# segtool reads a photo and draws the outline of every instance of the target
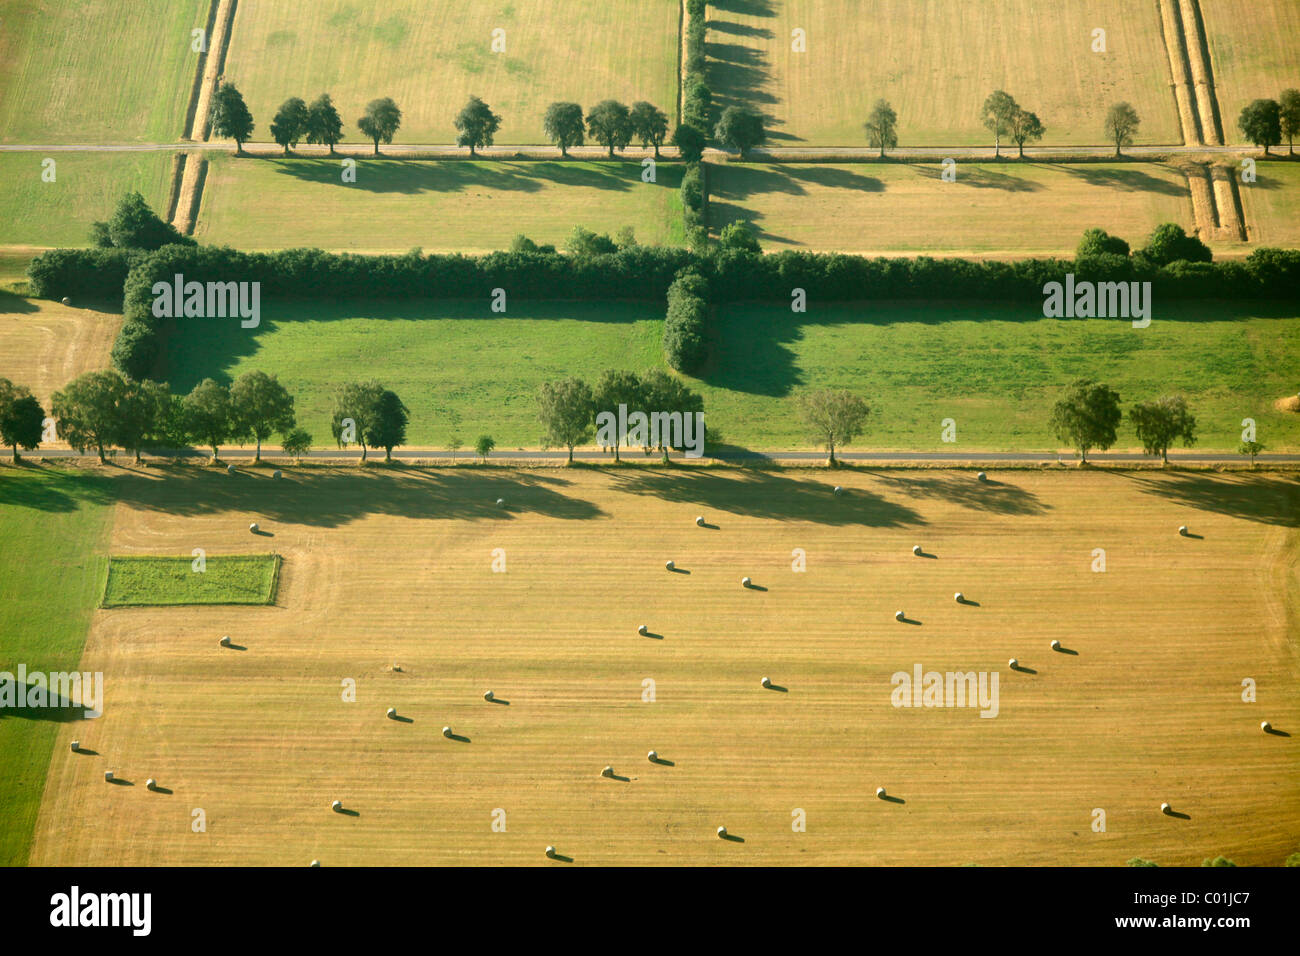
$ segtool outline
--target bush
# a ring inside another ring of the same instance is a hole
[[[699,213],[703,208],[703,186],[699,163],[692,163],[684,173],[680,189],[683,205],[689,210]]]
[[[1165,223],[1155,228],[1146,246],[1140,251],[1151,262],[1157,265],[1167,265],[1176,261],[1199,262],[1210,263],[1213,257],[1210,249],[1197,237],[1187,235],[1181,226],[1173,223]]]
[[[1113,255],[1127,257],[1130,252],[1129,244],[1123,239],[1111,236],[1100,228],[1092,228],[1085,231],[1077,248],[1076,256],[1081,259],[1107,255]]]
[[[27,272],[32,294],[40,298],[57,299],[67,296],[85,299],[120,301],[124,283],[132,265],[142,254],[136,251],[118,248],[95,248],[91,249],[55,249],[41,254],[30,263]]]
[[[706,349],[704,337],[708,314],[708,284],[703,276],[694,272],[683,272],[671,285],[667,294],[667,311],[663,336],[663,345],[667,365],[679,371],[694,372],[703,364]]]

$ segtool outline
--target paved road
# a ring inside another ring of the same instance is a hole
[[[1058,456],[1055,452],[1027,453],[970,451],[966,452],[837,452],[837,458],[846,462],[920,464],[1039,464],[1051,462],[1075,463],[1073,456]],[[737,450],[710,456],[725,462],[823,462],[827,456],[822,451],[763,451]],[[494,462],[561,462],[567,458],[567,452],[559,450],[496,449],[490,460]],[[1237,453],[1170,453],[1170,464],[1244,463],[1246,458]],[[402,448],[394,451],[394,458],[400,460],[451,460],[453,453],[444,449],[422,448]],[[1138,453],[1091,453],[1088,461],[1099,463],[1157,463],[1160,459]],[[362,453],[357,449],[315,450],[305,457],[311,460],[358,460]],[[27,457],[66,458],[93,457],[93,452],[84,455],[69,449],[50,449],[27,453]],[[1263,464],[1300,464],[1300,454],[1260,454],[1256,460]],[[252,459],[252,449],[225,447],[222,460],[231,463]],[[209,451],[191,448],[162,454],[164,458],[209,458]],[[612,461],[612,455],[597,451],[576,451],[574,458],[581,461]],[[645,455],[636,450],[622,452],[621,458],[630,462],[658,462],[658,454]],[[263,459],[282,460],[291,458],[278,449],[263,446]],[[459,461],[474,461],[473,451],[461,449],[454,458]],[[130,456],[118,451],[116,461],[130,460]],[[377,455],[372,449],[370,459],[383,459],[382,449]],[[685,461],[684,456],[675,453],[670,457],[675,461]],[[156,457],[146,453],[145,459]]]
[[[177,142],[167,143],[120,144],[0,144],[0,152],[112,152],[199,151],[234,152],[229,142]],[[876,160],[879,151],[868,147],[807,147],[771,147],[752,150],[751,160],[832,157],[843,157],[848,161]],[[1129,158],[1211,154],[1260,156],[1259,148],[1241,145],[1221,146],[1170,145],[1127,146],[1124,155]],[[939,146],[896,149],[888,154],[892,160],[956,158],[994,160],[993,148],[982,146]],[[1109,146],[1086,145],[1076,146],[1026,147],[1026,160],[1068,158],[1113,159],[1114,149]],[[392,144],[382,148],[382,155],[390,158],[411,155],[468,159],[466,148],[445,144]],[[479,151],[482,158],[509,159],[520,153],[529,157],[560,158],[559,148],[543,145],[497,145]],[[372,158],[372,147],[353,143],[338,147],[334,158]],[[608,150],[599,146],[571,147],[570,158],[587,160],[607,158]],[[244,148],[250,155],[262,157],[281,156],[283,149],[272,143],[250,143]],[[330,155],[325,147],[303,145],[293,152],[295,156],[319,158]],[[630,147],[617,154],[620,159],[640,159],[654,154],[652,150]],[[719,162],[737,158],[739,154],[709,147],[705,157]],[[676,159],[677,149],[666,146],[661,152],[665,159]],[[1015,159],[1016,151],[1003,149],[1002,158]],[[1284,154],[1274,154],[1274,158],[1284,158]]]

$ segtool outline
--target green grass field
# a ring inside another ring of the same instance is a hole
[[[505,315],[493,315],[484,303],[399,304],[317,303],[272,308],[264,302],[262,327],[245,331],[235,323],[215,323],[199,335],[176,335],[169,345],[170,380],[174,390],[187,392],[203,377],[234,378],[250,368],[272,370],[295,396],[299,422],[312,433],[319,447],[331,445],[330,427],[335,387],[347,378],[378,378],[400,395],[411,412],[411,443],[444,445],[456,434],[468,448],[481,432],[494,435],[500,449],[538,446],[542,430],[536,419],[535,390],[542,382],[577,374],[594,375],[609,367],[644,369],[661,363],[662,309],[651,303],[513,303]]]
[[[783,306],[729,306],[719,309],[714,366],[691,384],[703,391],[709,422],[732,444],[761,449],[808,447],[789,398],[800,387],[846,387],[863,394],[876,411],[859,447],[911,450],[1043,450],[1057,447],[1047,425],[1049,406],[1062,385],[1083,374],[1111,383],[1127,404],[1170,391],[1186,393],[1200,421],[1201,448],[1236,450],[1243,417],[1257,418],[1260,440],[1276,452],[1300,449],[1300,416],[1272,408],[1273,401],[1294,393],[1300,377],[1300,327],[1290,315],[1256,315],[1222,302],[1155,310],[1151,327],[1137,331],[1123,320],[1044,320],[1030,307],[967,306],[943,303],[820,306],[814,302],[800,323]],[[491,317],[484,302],[452,304],[320,304],[265,308],[261,328],[249,332],[232,322],[205,327],[202,335],[177,334],[170,343],[170,382],[181,393],[208,375],[227,380],[254,368],[276,373],[296,397],[299,419],[321,445],[328,445],[334,387],[342,380],[376,377],[395,390],[412,411],[408,445],[445,447],[454,434],[468,447],[483,432],[493,435],[500,450],[540,445],[534,392],[542,382],[578,374],[592,382],[607,367],[639,370],[661,364],[662,319],[652,304],[515,303],[507,317]],[[958,422],[958,445],[940,442],[940,421],[950,416]],[[1119,448],[1137,447],[1127,423],[1120,431]]]
[[[675,0],[643,0],[596,4],[572,0],[393,0],[380,4],[341,0],[315,0],[308,4],[269,0],[240,0],[224,74],[241,88],[257,124],[253,139],[270,141],[269,122],[280,103],[294,94],[309,101],[322,91],[330,93],[343,119],[347,144],[368,142],[355,126],[368,101],[391,96],[404,112],[396,142],[445,144],[455,142],[454,117],[471,94],[483,98],[503,119],[495,141],[505,144],[543,144],[542,117],[550,101],[573,100],[588,108],[604,98],[651,101],[676,119],[679,3]],[[505,30],[505,53],[490,52],[495,29]]]
[[[649,244],[681,241],[680,165],[659,164],[656,184],[642,183],[640,162],[359,161],[355,185],[341,183],[340,160],[300,159],[255,160],[216,156],[210,165],[195,236],[202,242],[250,249],[313,246],[334,250],[403,252],[415,246],[430,251],[489,251],[506,248],[519,232],[541,243],[562,244],[575,225],[612,234],[624,226],[633,226],[639,241]]]
[[[199,557],[151,556],[114,556],[110,559],[102,607],[209,605],[261,605],[273,603],[280,562],[279,556],[274,554],[249,555],[216,555],[204,558],[201,567],[194,566]]]
[[[733,104],[756,106],[770,116],[769,145],[866,146],[862,124],[876,98],[889,99],[898,114],[900,145],[993,145],[978,116],[985,97],[995,89],[1006,89],[1025,108],[1037,113],[1047,129],[1044,144],[1097,144],[1103,142],[1102,122],[1108,106],[1123,99],[1131,102],[1143,120],[1137,143],[1181,142],[1157,6],[1128,0],[1079,0],[1053,5],[1049,18],[1038,0],[757,0],[711,7],[707,46],[709,78],[719,110]],[[1091,51],[1093,28],[1107,30],[1107,53]],[[792,30],[806,30],[807,52],[792,51]]]
[[[191,51],[191,29],[205,27],[209,3],[199,0],[0,0],[0,142],[41,144],[171,142],[183,136],[185,116],[199,54]]]
[[[942,165],[889,163],[864,165],[726,164],[710,171],[710,227],[715,233],[731,221],[749,221],[758,228],[761,245],[770,252],[787,248],[870,253],[953,253],[1013,257],[1033,255],[1071,255],[1085,229],[1098,226],[1139,246],[1157,224],[1176,221],[1190,232],[1195,226],[1189,189],[1182,173],[1166,164],[983,164],[958,162],[955,183],[941,180]]]
[[[21,662],[32,673],[75,671],[104,577],[106,549],[113,516],[111,482],[105,476],[30,467],[20,469],[0,468],[0,610],[0,669],[13,673]],[[24,710],[16,714],[0,713],[0,867],[25,865],[50,758],[62,712],[51,720],[38,711]]]
[[[1199,0],[1211,56],[1216,93],[1226,143],[1245,143],[1237,121],[1243,107],[1256,98],[1277,98],[1283,88],[1300,88],[1300,6],[1292,0]]]
[[[47,247],[88,246],[91,222],[109,219],[119,198],[129,191],[139,191],[159,215],[165,217],[172,159],[168,153],[54,153],[49,157],[55,159],[55,182],[42,181],[42,160],[47,157],[38,152],[0,153],[0,246]]]

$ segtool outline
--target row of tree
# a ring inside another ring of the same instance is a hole
[[[583,145],[588,136],[608,149],[610,157],[636,140],[645,148],[653,148],[656,158],[668,135],[669,121],[667,115],[652,103],[637,100],[630,108],[616,99],[603,99],[585,114],[578,103],[563,101],[551,103],[542,119],[544,132],[566,158],[570,147]],[[269,127],[272,138],[287,154],[301,142],[328,147],[331,155],[343,137],[343,122],[328,93],[323,93],[309,105],[301,97],[290,97],[279,106]],[[228,81],[221,83],[212,105],[212,133],[234,139],[239,153],[255,128],[254,119],[238,89]],[[472,156],[477,156],[477,150],[492,145],[502,119],[480,98],[472,95],[454,119],[458,146],[468,147]],[[373,142],[376,156],[381,143],[390,144],[401,125],[402,112],[394,101],[388,97],[372,100],[356,123],[358,129]]]
[[[1293,142],[1295,136],[1300,135],[1300,89],[1289,88],[1283,91],[1276,100],[1264,98],[1254,100],[1242,109],[1238,119],[1238,125],[1246,139],[1263,150],[1267,157],[1271,147],[1280,145],[1284,138],[1288,145],[1288,155],[1294,155]]]
[[[602,412],[616,413],[620,405],[625,405],[629,414],[638,411],[648,415],[653,412],[692,414],[704,411],[703,398],[663,369],[653,368],[641,374],[620,370],[605,370],[593,386],[578,377],[543,384],[538,392],[539,419],[544,427],[543,446],[566,448],[571,464],[575,447],[590,442],[596,433],[596,416]],[[619,448],[624,436],[616,436],[614,445],[609,446],[615,461],[619,461]],[[667,461],[667,435],[661,434],[657,448]],[[717,434],[711,431],[708,439],[716,440]]]
[[[229,387],[207,378],[185,396],[172,395],[168,384],[147,379],[134,380],[109,369],[82,374],[53,395],[51,412],[57,435],[78,451],[95,450],[101,462],[106,459],[106,449],[116,446],[134,454],[137,462],[144,448],[182,448],[193,442],[211,446],[215,460],[219,455],[219,445],[231,439],[256,441],[258,461],[262,442],[279,432],[284,450],[298,456],[311,448],[311,435],[296,426],[293,398],[274,376],[255,370],[242,375]],[[35,449],[44,438],[45,411],[28,389],[0,378],[0,439],[12,448],[14,460],[19,460],[18,449]]]

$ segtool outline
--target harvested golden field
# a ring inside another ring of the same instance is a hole
[[[288,469],[285,477],[184,467],[119,472],[112,554],[245,554],[259,547],[285,556],[275,607],[95,610],[81,668],[105,673],[105,716],[60,725],[31,857],[33,864],[544,864],[547,844],[575,864],[1119,864],[1137,854],[1172,866],[1223,853],[1240,864],[1277,864],[1300,844],[1296,736],[1261,734],[1260,721],[1300,734],[1297,551],[1300,487],[1291,475],[994,472],[988,484],[963,471],[516,470]],[[990,673],[1001,680],[995,720],[971,708],[894,708],[891,674],[923,670]],[[1257,682],[1259,703],[1241,702],[1243,679]],[[1092,832],[1097,807],[1106,812],[1106,832]],[[69,752],[74,737],[94,754]],[[128,783],[104,783],[107,768]]]
[[[1143,121],[1137,143],[1181,143],[1158,9],[1151,0],[1080,0],[1052,5],[1049,17],[1035,0],[749,0],[719,4],[711,10],[706,45],[710,83],[718,109],[734,104],[755,107],[768,114],[770,146],[867,146],[862,124],[876,98],[889,100],[898,114],[900,146],[994,145],[978,116],[985,96],[1002,88],[1039,116],[1047,130],[1044,145],[1104,144],[1103,119],[1112,102],[1130,101]],[[1093,52],[1094,32],[1105,30],[1106,52]],[[795,29],[804,31],[807,52],[795,51]]]
[[[934,253],[979,255],[1011,258],[1040,255],[1072,256],[1085,229],[1098,226],[1140,248],[1157,224],[1175,221],[1190,232],[1195,225],[1186,177],[1169,163],[1131,164],[980,163],[957,162],[954,181],[944,181],[942,164],[884,163],[865,165],[797,164],[726,164],[710,172],[710,229],[718,231],[731,221],[751,221],[766,252],[790,248],[871,254]]]
[[[1237,122],[1241,110],[1251,101],[1261,98],[1276,99],[1284,88],[1300,88],[1300,5],[1291,0],[1199,0],[1211,57],[1216,95],[1226,143],[1246,143]]]
[[[121,314],[63,305],[57,302],[21,297],[0,291],[0,376],[30,388],[48,413],[53,393],[82,373],[109,367],[112,346],[122,321]]]

